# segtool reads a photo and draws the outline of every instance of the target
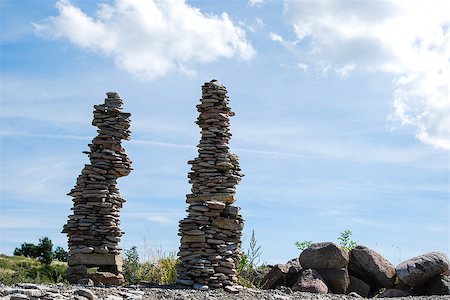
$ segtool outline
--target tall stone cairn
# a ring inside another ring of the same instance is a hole
[[[89,156],[90,164],[86,164],[77,180],[75,187],[67,194],[73,197],[73,214],[69,216],[62,232],[67,233],[69,250],[67,279],[73,283],[85,283],[92,279],[95,283],[118,284],[123,283],[121,249],[119,245],[120,238],[123,233],[119,228],[120,220],[120,209],[125,201],[120,194],[116,184],[117,178],[128,175],[132,169],[130,160],[121,144],[121,140],[130,140],[130,113],[122,112],[123,101],[116,92],[108,92],[104,104],[94,105],[94,118],[92,124],[98,128],[98,134],[89,145],[90,151],[83,151]],[[98,267],[98,272],[93,274],[87,274],[87,268]]]
[[[188,175],[189,181],[192,185],[191,194],[187,195],[187,217],[179,222],[179,234],[181,238],[179,257],[181,262],[178,266],[178,282],[199,289],[227,287],[236,285],[238,280],[236,268],[242,256],[240,248],[243,225],[243,219],[239,212],[240,208],[232,205],[236,199],[236,186],[243,176],[240,172],[238,156],[230,153],[228,144],[231,137],[229,129],[229,118],[234,115],[229,106],[229,101],[226,88],[215,79],[202,85],[202,98],[196,108],[200,114],[196,123],[201,127],[201,138],[198,148],[198,157],[188,162],[192,167]]]

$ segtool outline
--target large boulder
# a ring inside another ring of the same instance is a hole
[[[314,270],[310,269],[305,269],[300,275],[296,283],[292,286],[292,290],[295,291],[308,292],[312,293],[327,294],[329,290],[327,285],[319,273]]]
[[[354,292],[363,297],[366,298],[368,297],[371,289],[370,285],[365,282],[362,280],[353,276],[349,276],[350,279],[350,283],[348,287],[346,292],[349,293]]]
[[[301,253],[299,259],[301,266],[306,269],[308,268],[315,269],[339,269],[347,267],[349,260],[349,256],[347,252],[333,243],[329,242],[325,242],[321,243],[317,243],[313,244]]]
[[[350,283],[350,280],[348,272],[346,268],[339,269],[326,269],[316,270],[322,277],[327,284],[331,292],[335,294],[345,294]]]
[[[277,264],[272,268],[262,281],[262,283],[261,287],[264,289],[274,289],[282,285],[286,285],[286,281],[289,270],[289,266],[286,264]]]
[[[437,276],[427,281],[426,286],[426,291],[428,295],[450,295],[450,277],[448,276],[443,275],[441,276]]]
[[[397,276],[401,281],[409,286],[413,287],[417,287],[423,284],[430,279],[448,271],[450,263],[448,258],[445,253],[437,252],[432,252],[412,258],[401,263],[396,267]]]
[[[376,289],[384,287],[385,288],[389,288],[393,286],[395,282],[395,277],[396,271],[394,266],[386,259],[378,253],[367,247],[358,245],[350,253],[350,258],[348,268],[351,275],[361,279]]]

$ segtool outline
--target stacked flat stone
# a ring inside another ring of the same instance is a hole
[[[69,267],[68,278],[71,282],[76,282],[87,277],[86,269],[92,267],[99,267],[98,272],[109,272],[118,276],[117,284],[123,281],[122,270],[122,259],[120,255],[121,249],[119,245],[120,238],[123,233],[120,229],[120,209],[125,201],[120,194],[116,184],[117,178],[128,175],[132,169],[130,160],[121,144],[121,140],[130,140],[130,113],[122,112],[123,101],[116,92],[108,92],[104,104],[94,106],[94,116],[92,124],[98,128],[98,134],[89,145],[90,151],[83,152],[89,155],[90,164],[86,164],[77,180],[75,187],[67,194],[73,197],[73,214],[69,216],[63,230],[68,236],[69,255],[68,260]]]
[[[230,153],[228,144],[231,137],[229,126],[229,118],[234,115],[230,108],[226,88],[215,80],[213,80],[202,85],[202,98],[196,108],[200,114],[196,123],[201,127],[201,138],[198,148],[198,157],[188,162],[192,171],[188,175],[189,181],[192,185],[191,194],[187,195],[187,217],[180,221],[179,230],[181,241],[179,256],[181,262],[178,266],[178,282],[187,285],[200,289],[227,287],[235,285],[238,281],[236,268],[242,255],[240,248],[243,225],[243,220],[239,212],[240,208],[232,205],[235,201],[236,186],[243,176],[240,172],[238,156]]]

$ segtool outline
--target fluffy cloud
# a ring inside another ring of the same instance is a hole
[[[450,1],[426,1],[285,1],[285,16],[292,25],[298,39],[308,46],[305,55],[311,59],[310,64],[315,64],[327,71],[333,68],[339,76],[346,78],[353,70],[380,71],[395,75],[395,90],[390,119],[394,124],[415,126],[417,138],[425,143],[441,149],[450,149],[450,106],[448,98],[448,81],[450,77],[450,66],[449,62],[450,52]]]
[[[174,69],[189,75],[193,73],[192,66],[196,63],[206,63],[214,61],[222,57],[227,58],[238,57],[245,60],[251,58],[255,52],[251,45],[246,39],[244,30],[234,24],[225,12],[219,16],[203,14],[200,10],[190,6],[183,0],[117,0],[113,5],[105,4],[99,5],[95,16],[89,16],[67,0],[60,0],[56,5],[60,15],[50,18],[44,23],[34,25],[38,33],[54,38],[66,38],[79,47],[103,54],[114,59],[117,66],[144,79],[150,79],[161,76]]]

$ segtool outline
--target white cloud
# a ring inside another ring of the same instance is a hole
[[[307,64],[303,63],[298,63],[298,67],[305,72],[307,72],[308,66]]]
[[[184,74],[193,75],[192,65],[196,63],[207,63],[212,62],[222,57],[227,58],[238,57],[246,60],[251,58],[255,53],[254,49],[246,39],[245,32],[242,28],[235,25],[226,13],[219,15],[204,14],[199,10],[190,6],[183,0],[117,0],[113,5],[105,4],[99,5],[95,18],[86,14],[67,0],[60,0],[56,5],[59,12],[58,16],[49,18],[45,23],[33,24],[38,33],[54,38],[66,38],[79,47],[105,55],[114,59],[117,66],[143,79],[151,79],[164,75],[170,71],[177,70]]]
[[[146,219],[150,221],[158,224],[162,226],[170,226],[175,225],[177,224],[179,220],[178,216],[166,216],[158,214],[149,214]]]
[[[252,7],[260,7],[264,2],[264,0],[248,0],[248,5]]]
[[[238,23],[240,26],[245,28],[251,32],[254,33],[263,28],[265,24],[264,25],[264,21],[260,18],[256,17],[253,22],[254,23],[248,23],[241,21]]]
[[[271,32],[270,31],[269,36],[272,41],[283,43],[284,41],[283,37],[281,35]]]
[[[450,149],[450,105],[448,97],[448,81],[450,77],[450,14],[450,1],[437,0],[432,2],[414,1],[285,1],[285,16],[292,24],[297,37],[307,49],[304,56],[316,64],[319,74],[325,77],[332,67],[340,77],[345,78],[354,70],[379,71],[394,75],[396,79],[394,97],[390,119],[400,125],[410,125],[416,127],[416,137],[423,142],[437,148]]]
[[[341,67],[336,68],[336,73],[343,79],[348,78],[350,74],[354,69],[355,71],[355,65],[353,64],[348,64]]]

